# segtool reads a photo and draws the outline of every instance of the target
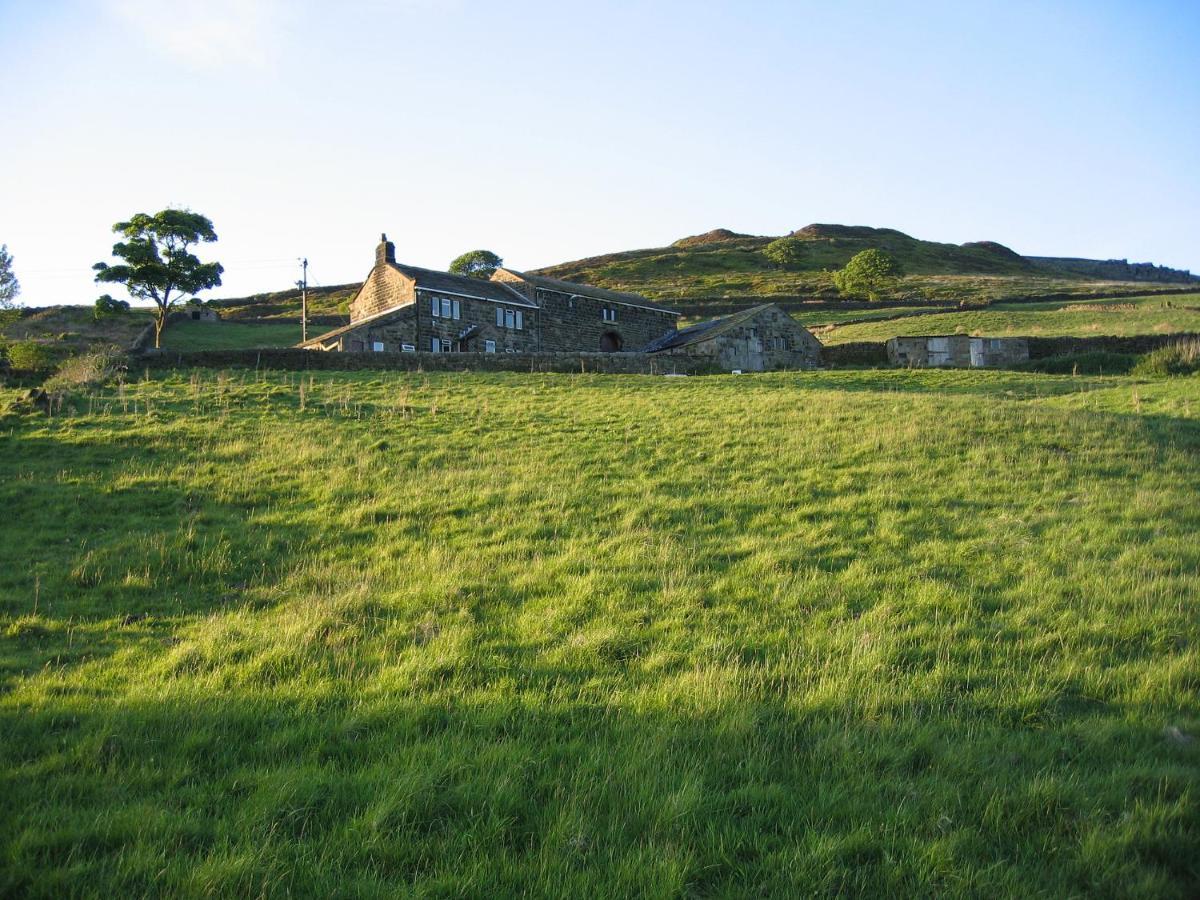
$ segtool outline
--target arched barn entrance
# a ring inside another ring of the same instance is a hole
[[[622,346],[622,340],[619,334],[612,331],[603,333],[600,342],[600,350],[603,352],[617,352],[621,350]]]

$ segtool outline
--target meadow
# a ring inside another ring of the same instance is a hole
[[[693,378],[365,373],[171,372],[80,392],[53,417],[13,411],[0,420],[0,502],[6,512],[0,592],[0,895],[689,897],[694,896],[1191,897],[1200,892],[1200,466],[1200,378],[1070,377],[1011,372],[877,370]]]
[[[164,331],[162,337],[162,348],[181,351],[239,349],[290,346],[300,342],[302,334],[301,325],[291,323],[249,323],[233,321],[201,322],[188,320],[170,324]],[[309,329],[312,336],[331,329],[331,326],[315,326]]]

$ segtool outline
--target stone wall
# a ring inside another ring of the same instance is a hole
[[[167,368],[254,368],[298,371],[315,370],[477,371],[547,372],[621,374],[713,374],[719,371],[708,359],[658,356],[639,353],[485,353],[331,353],[294,348],[256,350],[168,351],[148,351],[131,358],[130,367]]]
[[[1063,355],[1100,351],[1130,354],[1148,353],[1180,340],[1200,338],[1196,333],[1177,333],[1164,335],[1109,336],[1079,337],[1031,337],[1026,339],[1029,346],[1029,358],[1034,360]]]
[[[828,367],[873,367],[889,365],[886,344],[883,342],[853,342],[849,343],[821,346],[821,365]]]

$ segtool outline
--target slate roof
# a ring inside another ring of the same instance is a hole
[[[645,347],[643,352],[657,352],[690,345],[714,338],[727,331],[752,319],[776,304],[764,304],[723,317],[715,319],[669,333],[655,340]]]
[[[430,270],[405,264],[388,262],[390,266],[416,282],[418,288],[435,292],[465,295],[495,302],[532,308],[536,308],[535,304],[516,290],[507,286],[500,282],[463,276],[435,270]]]
[[[587,284],[564,281],[536,274],[530,274],[507,268],[500,270],[516,276],[537,287],[566,294],[585,296],[666,313],[678,316],[680,312],[652,302],[640,295],[635,293],[612,290]]]
[[[400,313],[411,313],[415,307],[414,302],[388,308],[388,309],[362,318],[312,338],[295,346],[299,348],[304,348],[327,341],[380,319]]]

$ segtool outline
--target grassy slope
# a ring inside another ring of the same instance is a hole
[[[54,344],[65,351],[78,352],[99,346],[115,346],[127,349],[152,320],[148,309],[135,309],[126,314],[95,319],[93,306],[54,306],[33,310],[27,315],[0,328],[0,338],[11,340],[35,340]]]
[[[887,339],[899,335],[967,333],[996,336],[1059,336],[1128,335],[1191,332],[1200,332],[1200,294],[1101,301],[997,304],[986,309],[937,313],[887,321],[842,325],[820,335],[822,342],[831,343]]]
[[[1080,295],[1161,286],[1107,281],[1035,264],[996,244],[954,245],[919,240],[893,230],[815,224],[793,234],[805,243],[806,259],[793,270],[783,271],[771,265],[761,253],[771,237],[736,236],[697,244],[688,238],[669,247],[616,253],[552,266],[539,271],[554,277],[637,291],[662,300],[707,296],[836,294],[827,271],[843,267],[854,254],[868,248],[884,249],[899,260],[906,274],[888,296],[911,298],[990,299],[1064,293]]]
[[[101,392],[62,419],[6,419],[0,432],[0,498],[10,522],[0,567],[0,893],[195,894],[676,896],[683,895],[1195,896],[1199,890],[1200,688],[1200,492],[1198,380],[1073,379],[1012,373],[878,371],[687,379],[546,376],[181,374]]]
[[[302,330],[300,324],[276,323],[251,324],[234,321],[222,321],[213,323],[195,322],[188,320],[169,325],[163,333],[163,348],[183,351],[221,349],[233,349],[292,346],[300,341]],[[329,325],[310,327],[310,334],[315,335],[329,329]]]

